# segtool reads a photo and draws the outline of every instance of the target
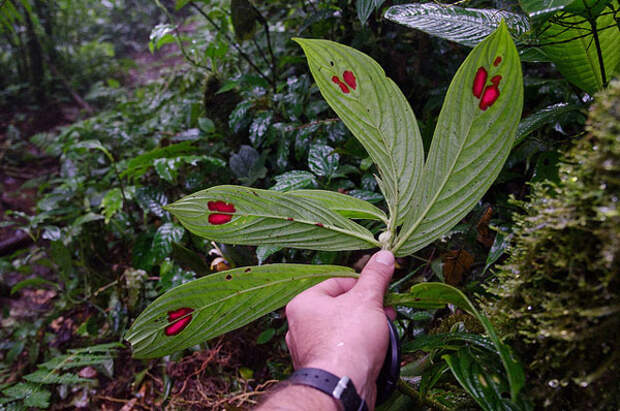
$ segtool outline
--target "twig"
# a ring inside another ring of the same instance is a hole
[[[592,34],[593,33],[588,33],[581,35],[564,40],[560,41],[545,43],[532,44],[524,45],[524,48],[534,47],[538,47],[554,45],[567,43],[582,38],[586,37]],[[598,30],[599,32],[613,27],[616,27],[616,25],[609,25],[607,26],[602,28]]]
[[[271,59],[272,72],[272,76],[274,81],[274,85],[275,85],[277,77],[277,65],[275,56],[271,45],[270,32],[268,22],[264,16],[260,12],[256,7],[252,6],[259,20],[263,26],[265,31],[268,49]],[[274,88],[274,93],[276,92],[275,87]]]
[[[175,39],[178,46],[185,59],[191,64],[197,67],[202,68],[209,71],[213,71],[208,67],[203,65],[193,59],[187,52],[184,47],[181,37],[181,33],[172,16],[168,11],[166,7],[161,4],[159,0],[154,0],[156,4],[166,15],[168,19],[174,27],[175,35],[176,33]]]
[[[607,83],[606,72],[605,70],[602,51],[598,35],[596,17],[593,17],[591,13],[591,8],[584,2],[588,12],[588,17],[589,15],[588,21],[591,27],[595,45],[596,47],[599,64],[600,67],[601,77],[603,88]]]
[[[244,53],[240,46],[225,33],[218,24],[209,17],[202,9],[192,2],[189,2],[190,6],[194,8],[200,14],[212,25],[217,29],[219,33],[223,35],[226,40],[234,47],[242,58],[264,79],[275,89],[276,84],[273,80],[268,78],[252,61],[248,55]]]

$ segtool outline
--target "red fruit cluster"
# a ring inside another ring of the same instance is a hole
[[[168,321],[172,324],[165,328],[165,336],[173,336],[178,334],[191,322],[193,309],[188,307],[184,307],[173,311],[168,311]]]
[[[338,76],[333,76],[332,81],[339,86],[342,92],[346,94],[350,92],[349,87],[354,90],[356,89],[356,78],[354,74],[350,71],[346,70],[343,74],[344,83]]]
[[[229,213],[234,213],[236,210],[232,203],[226,203],[222,201],[211,201],[207,203],[209,211],[217,211]],[[219,225],[227,223],[232,220],[232,214],[211,213],[208,218],[209,223],[215,225]]]

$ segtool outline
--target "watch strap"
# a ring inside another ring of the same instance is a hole
[[[345,411],[368,411],[368,407],[364,400],[360,398],[354,385],[350,378],[346,376],[340,378],[333,374],[323,370],[315,368],[303,368],[294,372],[289,378],[289,382],[295,384],[306,385],[315,388],[340,401],[343,406]]]

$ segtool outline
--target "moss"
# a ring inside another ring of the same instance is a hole
[[[498,298],[487,300],[485,309],[519,353],[527,369],[529,394],[540,408],[591,410],[617,409],[620,402],[619,366],[620,352],[620,216],[618,205],[620,194],[620,80],[612,82],[606,91],[598,95],[589,115],[587,134],[565,157],[560,170],[560,184],[534,184],[530,202],[523,205],[527,213],[515,217],[515,238],[508,261],[499,271],[496,282],[488,290]]]

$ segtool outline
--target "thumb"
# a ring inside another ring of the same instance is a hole
[[[394,271],[395,257],[390,251],[382,250],[373,255],[362,271],[359,279],[351,291],[364,295],[364,299],[378,302],[382,307],[383,297],[388,286]]]

